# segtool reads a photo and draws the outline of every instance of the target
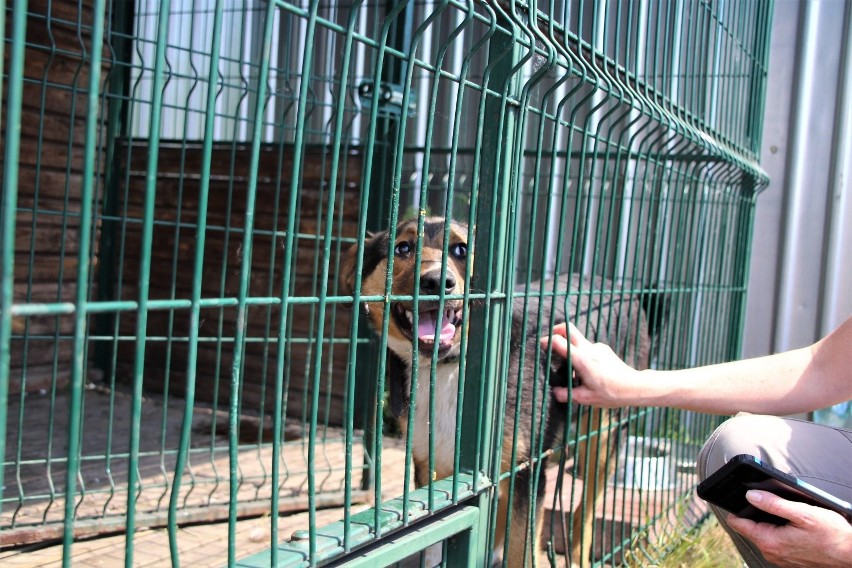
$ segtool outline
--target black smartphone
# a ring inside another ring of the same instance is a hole
[[[768,491],[788,500],[801,502],[829,509],[840,514],[852,524],[852,504],[836,497],[793,476],[764,463],[753,455],[742,454],[736,456],[698,485],[697,496],[738,516],[756,521],[782,525],[786,524],[789,520],[768,513],[752,506],[744,496],[749,489],[756,489]]]

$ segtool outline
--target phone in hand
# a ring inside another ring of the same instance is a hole
[[[698,496],[711,503],[738,516],[756,521],[782,525],[787,524],[788,520],[761,510],[751,505],[745,497],[746,492],[752,489],[765,490],[788,500],[801,502],[829,509],[840,514],[852,524],[852,504],[826,492],[787,473],[781,471],[763,462],[753,455],[742,454],[736,456],[698,485],[697,492]]]

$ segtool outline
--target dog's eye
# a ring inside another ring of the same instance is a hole
[[[462,259],[466,258],[467,254],[467,245],[464,243],[457,243],[452,245],[450,249],[451,254],[457,258]]]
[[[394,251],[396,255],[403,256],[410,254],[412,249],[411,245],[408,241],[399,242],[395,247]]]

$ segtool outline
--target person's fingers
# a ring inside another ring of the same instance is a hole
[[[761,490],[748,490],[745,498],[756,508],[788,520],[795,524],[809,517],[809,505],[784,499],[770,492]],[[775,529],[775,525],[760,523],[731,514],[728,518],[729,526],[750,539],[762,534],[766,535]]]
[[[729,514],[727,519],[728,526],[741,535],[746,538],[757,544],[757,540],[765,538],[778,528],[776,525],[769,523],[763,523],[740,517],[734,514]]]
[[[753,531],[757,524],[756,522],[736,515],[731,513],[726,517],[726,521],[730,527],[740,534],[747,535]]]
[[[558,402],[563,403],[567,403],[569,398],[569,389],[566,387],[553,387],[552,390],[553,395]]]
[[[541,337],[541,340],[545,340],[552,336],[557,335],[568,339],[568,333],[567,326],[565,322],[563,322],[554,326],[549,332],[548,334]]]
[[[552,339],[559,337],[563,338],[567,340],[568,336],[568,331],[565,323],[564,322],[554,326],[551,330],[544,335],[539,338],[540,345],[544,348],[546,348]]]
[[[553,353],[567,360],[569,350],[568,341],[565,336],[555,333],[552,335],[540,338],[540,344],[542,348],[547,349],[548,345],[550,345]]]
[[[573,357],[574,369],[585,369],[583,358],[585,354],[582,350],[592,345],[578,329],[571,322],[564,322],[553,327],[550,335],[539,338],[541,347],[547,350],[548,344],[553,353],[563,358],[567,359],[570,352]]]
[[[554,326],[547,335],[540,337],[540,342],[544,347],[551,338],[560,337],[568,339],[572,345],[576,346],[587,345],[591,344],[579,330],[571,322],[564,322]]]
[[[746,499],[754,506],[759,509],[794,522],[808,517],[811,510],[811,506],[800,502],[792,501],[783,498],[770,492],[761,490],[750,490],[746,492]]]
[[[568,337],[572,345],[580,347],[581,346],[589,345],[590,343],[586,338],[572,323],[568,323]]]

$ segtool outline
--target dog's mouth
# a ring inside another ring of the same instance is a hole
[[[454,346],[462,324],[462,308],[458,307],[445,305],[443,311],[439,311],[436,307],[421,307],[418,313],[418,325],[415,333],[413,322],[413,314],[410,308],[400,303],[393,304],[392,312],[397,327],[410,339],[417,338],[421,357],[431,358],[435,344],[438,343],[438,356],[442,357],[447,355]]]

